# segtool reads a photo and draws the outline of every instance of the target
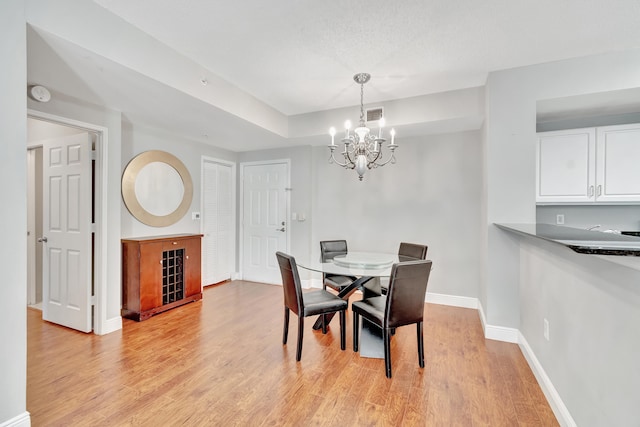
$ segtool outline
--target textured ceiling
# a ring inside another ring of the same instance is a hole
[[[370,72],[373,76],[365,91],[365,103],[376,102],[484,85],[488,72],[575,57],[640,47],[640,2],[636,0],[485,0],[408,0],[395,2],[382,0],[320,1],[250,0],[236,1],[204,0],[93,0],[98,4],[219,76],[287,115],[318,111],[353,105],[359,103],[359,88],[351,79],[356,72]]]

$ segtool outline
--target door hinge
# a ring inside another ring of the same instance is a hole
[[[96,304],[96,296],[94,295],[91,296],[90,304],[93,306],[97,305]]]
[[[96,231],[96,225],[97,224],[93,223],[91,225],[91,233],[95,233]]]
[[[92,150],[91,153],[91,160],[96,160],[97,156],[96,150]]]

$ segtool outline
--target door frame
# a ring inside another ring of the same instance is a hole
[[[200,207],[204,206],[204,163],[215,163],[231,167],[231,172],[232,178],[231,182],[232,202],[232,213],[231,215],[234,238],[231,239],[231,243],[232,259],[230,263],[231,280],[237,279],[239,274],[236,270],[237,251],[236,238],[238,234],[236,205],[237,207],[237,191],[236,162],[225,160],[203,155],[201,158],[201,176]],[[201,216],[200,229],[202,235],[204,232],[204,218]],[[204,257],[202,257],[202,262],[204,262]]]
[[[285,209],[286,215],[286,225],[287,229],[286,236],[286,240],[287,252],[291,246],[291,235],[290,231],[291,219],[291,159],[276,159],[274,160],[270,160],[247,162],[240,163],[240,213],[241,217],[239,217],[240,228],[239,237],[239,267],[240,271],[239,275],[239,279],[242,279],[244,268],[244,258],[243,256],[244,250],[244,175],[246,166],[257,166],[277,164],[286,164],[286,184],[285,191],[286,195],[285,199],[286,205]]]
[[[93,271],[94,293],[92,298],[93,308],[93,333],[100,335],[115,330],[112,325],[108,325],[107,318],[107,241],[108,234],[107,229],[108,207],[107,203],[108,183],[107,155],[108,151],[108,128],[34,110],[27,109],[27,117],[56,124],[80,129],[97,135],[95,146],[95,157],[94,192],[95,214],[93,229],[94,235]]]

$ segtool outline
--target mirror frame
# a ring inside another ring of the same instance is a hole
[[[158,150],[151,150],[139,154],[130,161],[123,172],[122,181],[122,196],[125,204],[130,213],[138,220],[144,224],[155,227],[162,227],[171,225],[182,219],[189,209],[193,196],[193,183],[189,172],[183,163],[176,157],[170,153]],[[179,206],[172,212],[163,216],[154,215],[143,208],[138,199],[135,192],[135,184],[138,174],[144,167],[153,162],[162,162],[174,168],[178,173],[182,180],[184,191],[182,200]]]

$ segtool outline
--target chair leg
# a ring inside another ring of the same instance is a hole
[[[340,336],[341,350],[345,351],[346,345],[346,332],[345,328],[346,318],[346,310],[341,310],[340,313]]]
[[[391,361],[390,346],[390,341],[391,333],[390,328],[383,328],[383,337],[384,345],[385,363],[386,377],[391,379],[392,375]]]
[[[287,344],[288,333],[289,319],[290,315],[290,311],[288,307],[285,307],[284,312],[284,318],[283,339],[283,345]]]
[[[359,315],[357,312],[353,311],[353,350],[354,352],[358,352],[359,344]]]
[[[323,314],[321,315],[322,319],[322,333],[325,334],[327,333],[327,318],[326,314]]]
[[[300,361],[301,359],[302,345],[303,341],[304,323],[304,318],[301,314],[298,317],[298,339],[297,346],[296,361]]]
[[[423,369],[425,365],[424,360],[424,353],[423,326],[423,322],[421,321],[417,323],[417,336],[418,352],[419,366]]]

